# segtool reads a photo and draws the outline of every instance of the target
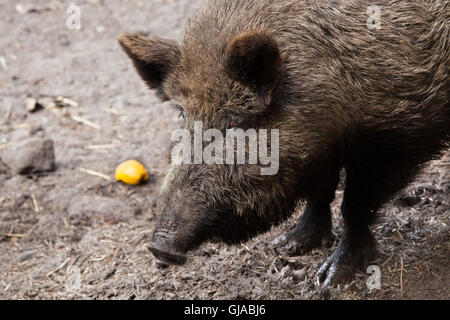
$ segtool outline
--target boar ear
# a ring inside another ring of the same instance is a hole
[[[262,101],[267,105],[271,103],[275,90],[281,78],[282,59],[279,47],[273,36],[266,32],[262,32],[253,31],[239,35],[232,41],[227,50],[225,64],[225,68],[232,78],[246,85],[255,87]]]
[[[119,43],[128,56],[130,57],[138,73],[150,88],[158,90],[158,95],[164,100],[168,99],[162,91],[161,87],[163,82],[171,70],[178,62],[180,58],[180,48],[176,42],[156,37],[149,38],[136,34],[121,33],[118,38]]]

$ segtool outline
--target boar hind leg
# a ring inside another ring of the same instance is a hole
[[[374,221],[377,210],[397,192],[407,184],[412,176],[413,169],[407,166],[403,167],[393,165],[394,161],[381,165],[380,163],[362,168],[347,168],[347,181],[341,210],[344,222],[344,228],[342,236],[337,248],[329,260],[322,265],[317,274],[324,287],[342,282],[353,276],[358,269],[364,271],[376,257],[376,244],[369,228],[370,224]]]
[[[316,188],[308,198],[306,207],[302,216],[296,227],[286,234],[287,241],[289,241],[290,253],[295,254],[303,254],[315,248],[321,247],[324,243],[328,246],[331,246],[334,240],[334,236],[332,232],[332,225],[330,205],[335,196],[335,191],[339,182],[339,171],[338,170],[320,180],[321,185]]]

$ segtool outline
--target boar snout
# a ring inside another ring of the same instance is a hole
[[[149,249],[154,255],[158,260],[164,263],[172,265],[183,265],[186,261],[186,255],[178,250],[175,246],[174,236],[169,233],[157,230],[154,234],[152,243],[148,246]]]
[[[177,221],[177,217],[174,210],[170,208],[165,208],[161,215],[158,223],[154,231],[152,241],[148,248],[158,260],[164,263],[172,265],[183,265],[186,261],[185,250],[183,250],[179,240],[177,237],[180,233]]]
[[[149,249],[160,262],[172,265],[183,265],[186,261],[186,253],[196,247],[202,242],[198,238],[201,233],[198,229],[198,225],[191,215],[178,206],[168,205],[162,212],[153,234],[152,241],[148,247]]]

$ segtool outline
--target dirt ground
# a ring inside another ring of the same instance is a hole
[[[0,158],[8,152],[14,144],[32,136],[54,139],[57,165],[55,173],[36,176],[0,175],[0,298],[5,299],[450,299],[450,153],[431,164],[416,182],[381,210],[379,223],[373,227],[379,244],[380,257],[375,264],[381,268],[381,289],[368,290],[366,283],[368,275],[360,272],[352,283],[328,290],[316,289],[313,274],[334,248],[318,250],[301,257],[288,257],[276,247],[274,239],[293,226],[301,211],[303,204],[289,222],[245,244],[233,247],[209,243],[189,255],[189,262],[183,267],[160,268],[146,247],[158,213],[156,201],[165,170],[170,134],[177,126],[177,114],[148,91],[117,44],[116,35],[122,29],[180,39],[186,19],[202,4],[203,0],[104,1],[100,0],[52,1],[0,1]],[[151,172],[150,182],[140,187],[132,187],[87,173],[84,168],[112,177],[116,167],[123,160],[139,158]],[[80,106],[54,107],[31,113],[25,109],[25,99],[29,96],[46,100],[61,96],[75,100]],[[81,7],[81,31],[66,28],[67,9],[71,1]],[[339,189],[333,208],[336,234],[342,229],[338,208],[343,191]],[[306,270],[307,276],[301,281],[293,279],[294,270]]]

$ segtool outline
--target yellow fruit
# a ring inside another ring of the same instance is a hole
[[[116,170],[115,175],[117,181],[121,181],[127,184],[132,185],[139,185],[140,183],[149,179],[148,173],[144,166],[139,162],[135,160],[129,160],[119,165]]]

